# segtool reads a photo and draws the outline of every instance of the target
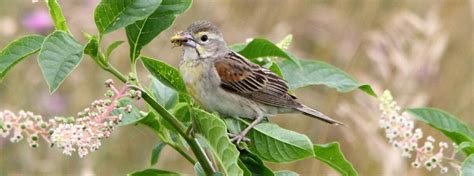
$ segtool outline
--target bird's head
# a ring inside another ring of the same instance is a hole
[[[196,52],[197,55],[202,58],[206,58],[210,56],[214,56],[220,52],[226,51],[227,47],[222,34],[214,24],[208,21],[202,20],[200,21],[196,21],[189,25],[186,31],[182,31],[177,33],[171,38],[171,42],[176,46],[183,46],[186,53],[187,52]]]

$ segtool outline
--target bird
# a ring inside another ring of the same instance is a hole
[[[300,112],[304,114],[334,125],[342,125],[344,124],[327,116],[320,112],[297,101],[297,97],[289,93],[288,82],[269,70],[250,61],[243,56],[231,50],[227,45],[222,34],[216,25],[209,21],[205,20],[200,20],[192,23],[183,31],[178,32],[169,40],[177,47],[182,47],[184,51],[179,64],[179,69],[187,90],[196,103],[208,111],[231,117],[248,118],[252,120],[250,124],[238,134],[229,134],[231,141],[237,143],[249,141],[249,139],[244,136],[254,127],[266,117],[273,116],[277,114],[284,113]]]

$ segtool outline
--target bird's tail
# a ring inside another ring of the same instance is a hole
[[[325,122],[335,125],[341,125],[345,126],[343,123],[333,119],[316,110],[313,109],[305,105],[301,104],[301,107],[296,108],[296,109],[304,114],[314,118],[316,118]]]

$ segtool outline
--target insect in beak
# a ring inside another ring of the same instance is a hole
[[[173,36],[170,40],[170,42],[174,44],[174,47],[183,46],[183,45],[188,47],[195,48],[196,48],[196,43],[191,35],[185,32],[179,32]]]

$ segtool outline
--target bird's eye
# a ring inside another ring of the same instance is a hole
[[[206,41],[208,40],[208,36],[206,35],[202,35],[201,37],[201,41],[205,42]]]

